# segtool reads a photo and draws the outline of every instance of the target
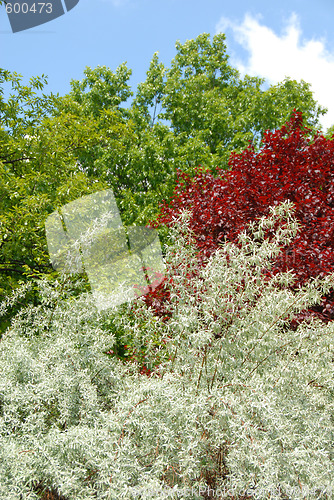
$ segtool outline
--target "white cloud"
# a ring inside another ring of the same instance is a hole
[[[320,120],[325,130],[334,124],[334,55],[327,52],[324,39],[314,40],[303,40],[297,16],[293,15],[286,25],[282,34],[278,35],[270,28],[260,23],[259,20],[247,14],[240,25],[225,18],[221,18],[216,28],[217,32],[226,32],[231,28],[235,41],[250,53],[246,64],[236,60],[234,63],[241,73],[264,77],[270,83],[274,84],[282,81],[286,76],[298,81],[303,80],[310,84],[316,100],[323,106],[328,107],[328,113]]]

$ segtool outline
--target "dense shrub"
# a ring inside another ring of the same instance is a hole
[[[42,489],[70,500],[105,499],[196,499],[210,498],[303,499],[330,498],[333,491],[333,414],[334,374],[333,351],[334,322],[325,325],[316,319],[301,323],[294,329],[289,328],[291,319],[306,307],[320,301],[334,283],[334,276],[313,280],[294,291],[289,288],[294,278],[290,271],[270,277],[263,276],[263,269],[270,269],[271,261],[296,235],[298,225],[293,216],[291,202],[272,209],[270,214],[239,235],[238,244],[228,243],[211,255],[206,265],[199,268],[192,234],[188,230],[189,214],[183,213],[171,234],[172,242],[166,256],[169,291],[168,315],[161,319],[146,305],[143,297],[114,311],[98,312],[89,293],[72,294],[70,282],[54,283],[40,282],[41,305],[21,310],[0,342],[0,497],[13,499],[40,498]],[[145,344],[147,365],[151,375],[140,375],[141,361],[124,362],[107,354],[121,333],[124,342],[136,349]],[[274,228],[269,239],[263,237]]]
[[[249,222],[269,213],[269,208],[289,199],[295,204],[297,220],[302,224],[302,229],[290,245],[284,249],[272,269],[272,274],[289,269],[294,271],[298,284],[305,283],[310,277],[323,276],[334,271],[334,139],[327,139],[319,134],[311,137],[309,128],[304,127],[301,113],[295,112],[288,123],[279,130],[265,134],[261,150],[257,153],[252,145],[240,154],[232,154],[229,163],[230,171],[219,170],[218,177],[207,171],[200,170],[194,179],[181,173],[172,201],[163,205],[156,227],[162,224],[173,225],[177,215],[186,209],[191,211],[190,228],[194,233],[197,246],[205,256],[211,255],[225,240],[236,242],[239,234]],[[329,293],[326,300],[314,310],[321,319],[327,321],[334,318],[334,293]],[[161,295],[164,303],[163,286],[154,293]]]

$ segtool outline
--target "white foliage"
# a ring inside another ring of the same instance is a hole
[[[32,486],[42,482],[45,487],[56,489],[69,499],[114,499],[209,498],[232,498],[246,493],[255,499],[300,499],[333,498],[334,484],[333,463],[334,325],[314,320],[300,324],[294,332],[288,325],[296,313],[317,302],[334,284],[333,276],[311,282],[293,293],[286,288],[294,279],[290,272],[265,281],[261,272],[270,268],[272,258],[297,232],[291,204],[285,203],[273,209],[271,216],[252,226],[253,236],[242,234],[239,247],[227,242],[193,278],[188,273],[197,269],[196,255],[187,226],[187,214],[183,215],[171,235],[174,242],[166,257],[168,272],[174,282],[169,306],[173,316],[165,322],[157,318],[141,297],[132,308],[124,305],[117,311],[99,313],[89,295],[72,296],[61,283],[40,282],[42,304],[19,313],[0,343],[0,498],[40,498]],[[146,363],[153,371],[151,376],[141,375],[135,362],[124,363],[105,354],[113,345],[119,332],[135,347],[146,345]],[[271,241],[262,241],[264,228],[272,227],[278,219],[282,224]],[[103,326],[109,321],[114,325],[108,329]],[[158,358],[160,364],[153,370]]]

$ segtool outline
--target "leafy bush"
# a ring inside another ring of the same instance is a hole
[[[334,325],[311,317],[293,329],[289,326],[292,318],[307,307],[320,301],[333,285],[334,275],[314,279],[293,290],[289,287],[295,278],[290,270],[268,277],[264,270],[269,269],[282,248],[295,238],[299,225],[294,217],[292,203],[286,202],[271,209],[268,218],[262,218],[239,235],[238,245],[228,242],[212,255],[205,266],[199,266],[195,241],[189,227],[189,213],[184,212],[171,232],[173,243],[168,249],[166,259],[170,298],[164,318],[157,317],[142,297],[113,311],[98,313],[89,294],[72,294],[70,283],[40,281],[41,305],[21,310],[0,342],[0,497],[14,499],[39,498],[44,487],[68,499],[107,498],[113,499],[210,498],[303,499],[330,498],[333,491],[333,345]],[[145,346],[145,361],[151,372],[148,376],[140,374],[142,360],[123,361],[107,354],[116,342],[118,334],[135,350]]]
[[[183,210],[191,210],[190,228],[194,231],[197,246],[204,255],[211,255],[225,240],[237,242],[239,234],[249,222],[269,213],[270,207],[278,204],[285,200],[289,200],[295,204],[297,218],[303,227],[288,247],[282,252],[272,269],[272,274],[290,269],[296,274],[296,283],[305,283],[310,277],[323,276],[334,271],[334,140],[326,138],[318,133],[313,137],[303,124],[302,113],[295,112],[288,123],[279,130],[266,132],[260,152],[251,145],[240,154],[232,154],[229,161],[230,171],[219,170],[219,175],[215,176],[207,171],[199,171],[197,176],[192,179],[185,174],[181,174],[172,201],[163,205],[158,222],[152,225],[173,224],[175,217]],[[318,306],[315,311],[325,322],[334,318],[334,296],[333,291],[322,306]]]

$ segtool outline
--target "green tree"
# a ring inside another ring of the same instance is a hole
[[[78,151],[101,139],[93,120],[78,120],[78,114],[74,115],[69,112],[52,116],[58,102],[58,96],[37,95],[43,88],[46,82],[44,77],[31,79],[28,86],[23,85],[20,75],[1,70],[0,75],[1,88],[0,101],[1,124],[0,128],[0,293],[3,295],[14,289],[19,281],[29,276],[52,272],[45,237],[44,222],[49,213],[65,203],[90,192],[106,187],[104,183],[88,176],[78,168],[77,157]],[[11,93],[6,102],[3,97],[5,84],[11,85]]]
[[[159,203],[162,199],[171,195],[175,180],[176,169],[174,163],[177,145],[174,140],[174,135],[167,125],[160,122],[153,124],[149,124],[149,114],[145,107],[145,103],[130,108],[125,106],[127,100],[132,94],[127,82],[131,73],[123,63],[114,73],[106,67],[86,68],[85,77],[81,82],[71,81],[72,91],[64,99],[60,106],[61,112],[75,107],[77,113],[87,119],[94,119],[103,139],[92,146],[79,152],[78,159],[82,169],[90,177],[98,178],[113,188],[125,224],[143,224],[156,214]]]
[[[308,125],[314,130],[320,128],[319,117],[327,111],[317,104],[307,83],[287,79],[281,83],[263,90],[264,79],[246,76],[242,79],[237,70],[229,64],[224,34],[216,34],[211,41],[210,36],[204,33],[193,40],[189,40],[183,44],[176,42],[177,53],[168,70],[158,60],[158,56],[154,55],[145,83],[139,86],[135,103],[144,109],[145,115],[151,110],[149,121],[154,124],[156,117],[156,109],[159,105],[161,119],[168,120],[175,135],[179,140],[180,153],[191,157],[195,148],[199,154],[194,155],[194,161],[208,165],[208,158],[211,166],[226,165],[230,152],[242,149],[248,145],[249,141],[255,141],[258,145],[266,129],[273,130],[283,125],[289,118],[294,109],[302,111]]]
[[[132,71],[128,69],[124,63],[116,69],[115,73],[105,66],[99,66],[93,70],[87,66],[84,72],[85,77],[82,81],[72,80],[71,85],[72,89],[71,94],[75,101],[82,105],[82,109],[87,116],[94,116],[99,117],[102,110],[118,109],[124,113],[124,108],[121,108],[121,103],[125,103],[132,94],[130,87],[127,83],[131,75]]]

